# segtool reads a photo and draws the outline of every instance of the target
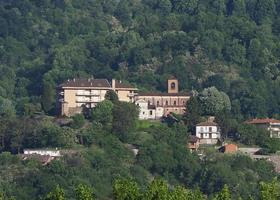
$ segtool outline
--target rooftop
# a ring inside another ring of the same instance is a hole
[[[260,119],[257,118],[255,119],[248,120],[244,123],[251,124],[263,124],[276,123],[280,123],[280,120],[275,119],[271,118],[272,119],[268,118],[264,118]]]
[[[74,78],[74,79],[69,80],[60,85],[60,87],[102,87],[111,88],[111,86],[107,79],[95,79],[91,78],[87,79],[81,79],[83,78],[78,79]]]
[[[174,96],[182,96],[189,97],[190,95],[190,94],[185,92],[183,93],[169,93],[153,92],[141,92],[140,91],[139,96],[171,96],[169,97]]]
[[[208,121],[204,122],[202,122],[196,125],[197,126],[218,126],[218,124],[214,122]]]

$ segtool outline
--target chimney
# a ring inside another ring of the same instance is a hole
[[[115,90],[116,84],[116,80],[114,79],[112,79],[112,89]]]
[[[207,120],[209,122],[214,122],[215,120],[215,116],[209,116]]]

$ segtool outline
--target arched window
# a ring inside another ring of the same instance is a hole
[[[171,89],[175,89],[176,88],[176,84],[177,83],[173,82],[171,84]]]

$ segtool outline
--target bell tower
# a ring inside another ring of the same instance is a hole
[[[168,93],[172,93],[170,94],[174,93],[178,93],[179,92],[179,88],[178,81],[176,78],[172,77],[173,78],[168,79]]]

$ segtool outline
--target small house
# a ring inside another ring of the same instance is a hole
[[[271,138],[280,138],[280,120],[272,119],[268,118],[265,118],[261,119],[254,119],[246,121],[245,123],[254,125],[258,128],[261,128],[267,130],[269,133]]]
[[[200,140],[200,144],[216,144],[221,137],[220,126],[219,128],[218,124],[212,121],[205,121],[207,122],[203,122],[196,125],[196,138],[197,136]]]
[[[238,150],[238,146],[234,144],[227,144],[225,145],[220,148],[219,149],[220,152],[225,153],[236,153]]]

